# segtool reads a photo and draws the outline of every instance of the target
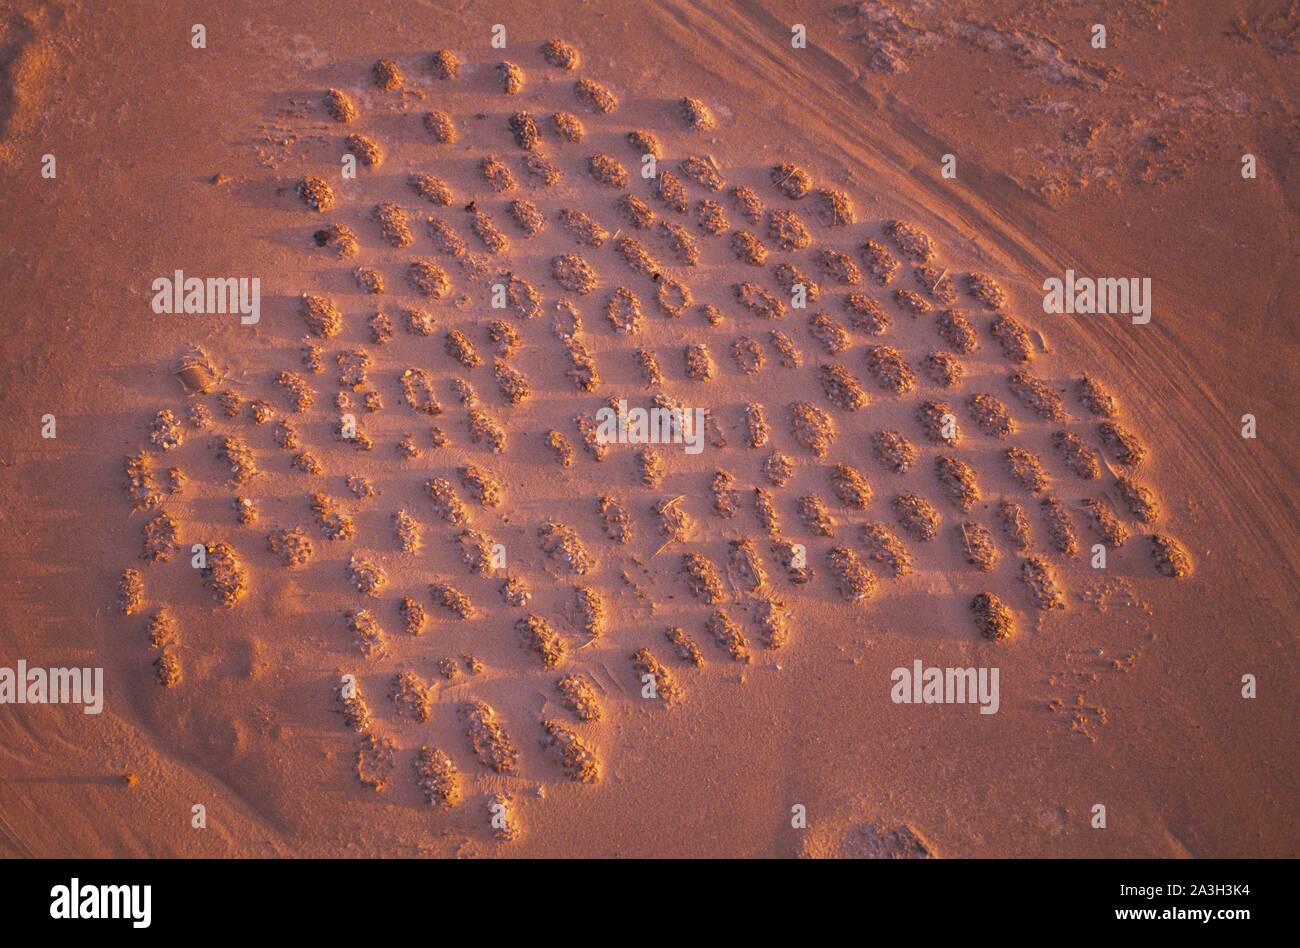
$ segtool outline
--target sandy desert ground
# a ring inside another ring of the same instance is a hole
[[[0,854],[7,856],[1297,856],[1297,790],[1297,186],[1299,9],[1293,2],[879,2],[435,3],[412,0],[329,14],[312,4],[16,2],[0,6],[0,418],[0,560],[9,591],[0,610],[0,666],[104,668],[103,713],[72,705],[0,705]],[[596,412],[618,403],[705,410],[701,447],[600,443]],[[1043,312],[1044,280],[1076,275],[1150,279],[1150,317]],[[895,703],[890,672],[922,667],[998,669],[999,707]],[[175,275],[259,279],[260,315],[155,312],[155,280]]]

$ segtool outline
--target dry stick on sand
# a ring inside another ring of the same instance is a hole
[[[666,510],[673,505],[684,499],[686,495],[680,495],[661,505],[661,512]],[[654,552],[651,558],[657,555],[673,543],[675,540],[670,538]]]

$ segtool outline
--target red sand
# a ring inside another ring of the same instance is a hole
[[[967,3],[550,5],[544,14],[487,2],[466,13],[418,5],[329,17],[313,4],[233,2],[203,12],[207,48],[190,47],[192,16],[181,11],[25,1],[0,24],[0,192],[6,210],[0,346],[0,549],[10,589],[0,613],[0,666],[104,666],[105,708],[0,705],[0,856],[584,855],[1296,856],[1296,442],[1289,434],[1297,359],[1294,207],[1296,24],[1283,5],[1132,5],[1104,14],[1109,48],[1088,46],[1095,15],[1068,4]],[[713,418],[700,454],[662,444],[663,480],[627,445],[595,462],[573,421],[621,396],[644,408],[658,392]],[[1075,273],[1152,279],[1153,320],[1042,313],[1042,280]],[[1000,711],[891,703],[890,671],[913,664],[1000,668]],[[151,281],[175,272],[261,278],[262,317],[154,314]],[[1125,470],[1074,393],[1086,373],[1117,398],[1120,424],[1148,450],[1136,477],[1159,501],[1158,522],[1137,522],[1114,485]],[[148,564],[123,469],[147,448],[161,507],[178,520],[178,553]],[[1001,454],[1012,445],[1039,455],[1083,545],[1072,558],[1052,547],[1038,499],[1012,479]],[[1007,385],[1022,339],[991,333],[995,295],[969,273],[993,276],[1035,354],[1026,371],[1059,394],[1068,419],[1047,420]],[[1067,608],[1038,611],[995,512],[1003,497],[1019,501]],[[980,341],[953,390],[919,370],[944,342],[933,322],[951,304],[966,312]],[[729,548],[750,536],[791,621],[778,651],[763,636],[773,605],[736,584]],[[705,170],[726,184],[679,175],[691,212],[679,215],[642,176],[630,130],[654,134],[660,171]],[[248,584],[224,607],[190,564],[191,543],[233,547]],[[423,218],[444,219],[485,266],[513,275],[507,310],[490,309],[491,286],[437,246]],[[768,209],[794,209],[814,239],[789,251],[732,201],[731,188],[750,187]],[[334,299],[344,331],[318,344],[323,373],[303,367],[301,293]],[[602,384],[588,393],[571,382],[555,301],[570,298]],[[1107,496],[1131,534],[1095,571],[1081,499]],[[753,487],[774,495],[782,539],[804,548],[813,580],[797,586],[755,517]],[[203,403],[216,420],[169,452],[149,444],[155,413]],[[766,246],[756,267],[695,222],[703,198]],[[548,189],[525,167],[510,117],[527,110],[561,181]],[[903,577],[868,556],[860,526],[878,520],[899,535],[915,562]],[[626,193],[695,237],[700,263],[657,229],[634,230],[617,206]],[[197,343],[224,374],[210,395],[188,396],[171,369]],[[981,637],[970,601],[987,589],[1013,609],[1016,633],[997,643]],[[972,466],[980,491],[969,512],[953,502],[933,472],[940,453]],[[942,518],[928,543],[897,527],[893,499],[918,491]],[[513,774],[496,774],[473,752],[463,708],[486,702],[504,730],[479,733]],[[1051,445],[1058,430],[1077,433],[1103,461],[1098,481],[1077,479]],[[866,350],[894,346],[917,376],[900,395],[869,374]],[[906,474],[885,470],[871,452],[873,432],[902,431],[919,453]],[[982,432],[965,403],[976,392],[996,394],[1016,424],[1005,440]],[[693,597],[680,567],[686,552],[703,554],[723,577],[717,604]],[[639,335],[618,335],[604,318],[605,298],[625,285],[645,311]],[[983,523],[1002,554],[988,574],[967,561],[957,526]],[[250,444],[258,471],[236,490],[214,443],[231,434]],[[589,297],[562,290],[550,273],[559,254],[580,254],[598,283]],[[373,720],[364,739],[346,725],[338,695],[344,674],[355,675]],[[828,474],[851,463],[874,488],[867,511],[841,504]],[[578,671],[595,687],[600,720],[581,721],[555,682]],[[352,539],[328,540],[310,508],[320,490],[355,520]],[[1179,581],[1158,573],[1149,533],[1173,536],[1194,568]],[[820,283],[820,298],[794,310],[772,267],[786,262]],[[303,526],[314,552],[296,569],[267,547],[268,533]],[[344,136],[357,132],[379,145],[381,162],[340,178]],[[428,368],[441,415],[405,405],[400,375]],[[819,370],[835,362],[860,380],[870,401],[827,398]],[[730,288],[750,280],[787,305],[780,321],[750,313]],[[590,214],[610,235],[600,248],[578,244],[560,222],[563,208]],[[892,325],[878,337],[841,304],[849,291],[880,301]],[[916,410],[926,400],[950,404],[959,433],[927,440]],[[272,406],[274,422],[226,418],[217,396],[226,389]],[[608,494],[628,508],[633,534],[625,544],[606,535],[597,501]],[[445,477],[464,506],[463,524],[437,517],[424,484]],[[372,452],[334,437],[343,369],[352,413]],[[422,298],[407,280],[411,260],[435,262],[451,285]],[[142,570],[145,603],[126,617],[116,603],[122,570]],[[372,217],[388,201],[405,209],[414,244],[391,238]],[[300,415],[275,379],[282,370],[302,374],[316,398]],[[899,262],[881,287],[857,248],[870,238]],[[317,213],[297,193],[305,174],[331,183],[335,206]],[[574,585],[592,588],[604,610],[594,638],[574,606]],[[805,495],[827,504],[834,537],[818,536],[798,515]],[[312,235],[346,223],[360,248],[344,260]],[[444,180],[455,200],[438,207],[407,183],[418,172]],[[735,517],[719,514],[710,487],[721,468],[735,477]],[[692,303],[675,319],[655,300],[670,279],[690,288]],[[771,441],[746,446],[745,404],[764,405]],[[809,400],[831,420],[795,436],[788,407]],[[501,369],[486,325],[500,318],[520,336]],[[747,374],[731,355],[742,335],[766,347],[767,362]],[[446,333],[460,329],[483,360],[472,368],[446,355]],[[423,527],[419,549],[404,553],[392,517],[404,509]],[[505,444],[470,437],[468,389]],[[473,603],[465,619],[430,597],[430,584],[454,586]],[[580,54],[572,72],[547,62],[540,46],[558,36]],[[546,226],[530,237],[510,214],[518,196],[540,208]],[[514,190],[497,194],[479,166],[494,154],[513,172]],[[453,116],[458,140],[439,145],[422,120],[433,109]],[[774,449],[794,459],[794,479],[774,487],[763,462]],[[176,623],[164,652],[150,644],[150,617],[164,606]],[[346,616],[361,609],[378,621],[365,658]],[[562,142],[549,117],[560,110],[581,118],[583,143]],[[328,89],[344,90],[359,114],[342,125],[326,111]],[[408,635],[399,605],[407,595],[426,607],[424,632]],[[803,366],[789,369],[767,337],[778,328],[796,343]],[[848,197],[821,215],[802,178]],[[747,663],[718,641],[731,622],[748,638]],[[393,340],[377,345],[367,322],[378,308],[391,317]],[[437,323],[427,338],[408,331],[407,310],[420,307]],[[666,542],[654,506],[672,500],[682,515]],[[637,349],[653,352],[665,381],[647,388]],[[610,154],[628,174],[591,177],[594,154]],[[434,77],[436,48],[460,58],[456,78]],[[550,520],[574,529],[583,549],[538,530]],[[383,295],[357,285],[358,266],[386,276]],[[558,464],[549,431],[573,442],[573,466]],[[577,79],[595,80],[611,101],[574,97]],[[286,450],[272,430],[287,418],[302,444]],[[377,495],[358,500],[345,476],[364,475]],[[234,498],[253,500],[257,522],[240,524]],[[706,660],[664,638],[680,626]],[[507,25],[507,49],[489,48],[491,24]],[[791,23],[807,25],[808,48],[790,48]],[[1243,152],[1257,156],[1258,178],[1241,178]],[[207,829],[190,828],[194,803],[207,807]],[[1245,413],[1259,420],[1256,440],[1239,435]],[[1245,674],[1258,676],[1258,698],[1241,697]],[[168,495],[171,465],[187,483]]]

